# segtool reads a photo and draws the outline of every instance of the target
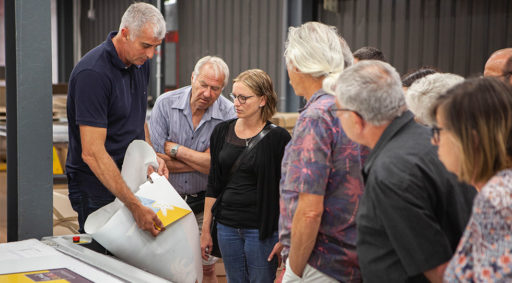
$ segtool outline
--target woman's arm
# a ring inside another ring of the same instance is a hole
[[[213,246],[212,238],[210,233],[210,229],[212,221],[212,212],[211,210],[216,200],[215,198],[205,197],[204,211],[202,228],[201,239],[201,250],[202,258],[206,260],[208,259],[208,256],[212,250]]]

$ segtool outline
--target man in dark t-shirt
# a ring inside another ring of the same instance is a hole
[[[416,123],[411,112],[406,110],[400,79],[395,69],[386,63],[374,60],[360,62],[342,73],[338,79],[336,93],[340,106],[337,112],[346,134],[354,141],[370,147],[371,151],[363,169],[365,189],[356,218],[358,237],[356,247],[364,282],[441,282],[443,273],[447,263],[453,255],[471,213],[472,202],[476,192],[473,187],[459,183],[454,175],[448,172],[438,159],[436,149],[430,142],[430,134],[428,129]]]
[[[146,138],[145,121],[147,102],[147,88],[149,80],[149,60],[154,56],[156,46],[160,45],[165,34],[165,22],[159,10],[147,3],[137,3],[129,6],[122,18],[119,32],[111,32],[104,42],[86,54],[78,63],[73,70],[70,76],[67,104],[69,139],[68,157],[66,163],[66,172],[68,179],[69,197],[73,208],[78,214],[80,232],[84,233],[84,224],[88,215],[103,206],[113,201],[115,197],[119,198],[130,211],[140,228],[149,232],[156,236],[162,224],[154,212],[140,203],[121,177],[120,170],[127,147],[133,140]],[[167,175],[168,171],[163,160],[159,159],[158,173]]]

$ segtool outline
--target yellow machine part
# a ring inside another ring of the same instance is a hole
[[[64,174],[63,169],[61,164],[55,147],[53,147],[53,174]]]

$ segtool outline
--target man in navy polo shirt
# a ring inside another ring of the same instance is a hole
[[[147,138],[145,120],[147,104],[147,90],[150,68],[148,59],[153,57],[156,47],[160,45],[165,35],[165,22],[159,10],[147,3],[137,3],[129,6],[122,18],[119,31],[110,33],[105,42],[90,51],[80,60],[71,73],[67,103],[67,111],[69,127],[69,145],[66,166],[66,173],[68,178],[69,196],[73,209],[78,213],[80,232],[84,232],[84,224],[88,215],[103,206],[113,201],[117,196],[131,212],[139,228],[149,232],[154,236],[159,234],[162,223],[151,209],[143,206],[134,195],[121,177],[120,170],[127,147],[134,140],[139,139],[143,140]],[[164,161],[159,158],[158,174],[169,175]]]

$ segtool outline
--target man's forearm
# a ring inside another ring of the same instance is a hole
[[[210,164],[210,155],[209,150],[202,152],[196,151],[187,147],[180,145],[177,152],[176,159],[186,164],[192,168],[196,171],[198,171],[204,174],[209,174]],[[170,156],[171,149],[177,143],[166,142],[164,148],[166,155]]]
[[[291,239],[289,257],[289,263],[293,273],[301,277],[308,260],[315,245],[317,235],[319,230],[323,208],[323,196],[317,196],[306,194],[301,194],[298,201],[297,208],[292,220]]]
[[[174,173],[178,173],[195,172],[196,170],[188,165],[178,160],[170,159],[172,160],[166,160],[166,164],[169,169],[170,172]]]
[[[196,170],[184,163],[176,159],[171,158],[171,157],[164,153],[157,153],[157,155],[165,161],[167,167],[171,173],[181,173],[192,172],[196,171]]]
[[[90,168],[103,185],[125,204],[131,211],[134,208],[141,205],[139,200],[134,195],[124,181],[118,168],[113,160],[106,151],[102,152],[100,150],[89,155],[84,155],[84,161]]]
[[[153,147],[152,143],[150,138],[149,129],[147,122],[144,123],[145,140],[149,145]]]
[[[198,152],[188,148],[184,147],[178,150],[177,158],[196,170],[204,174],[209,174],[210,166],[210,152]]]

